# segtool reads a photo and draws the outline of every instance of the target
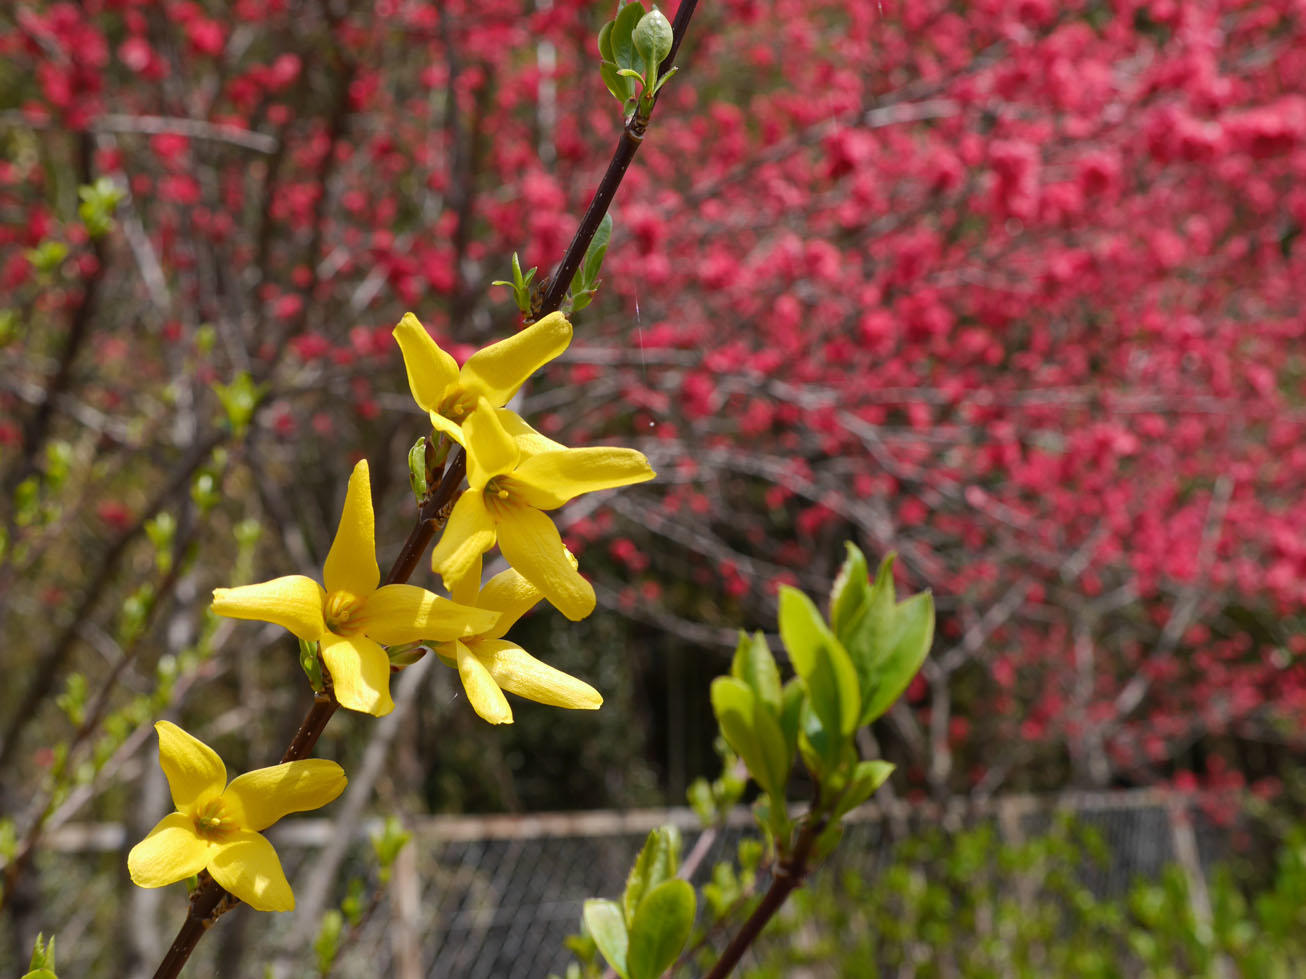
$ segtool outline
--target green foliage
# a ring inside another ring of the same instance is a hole
[[[597,292],[600,280],[599,274],[610,242],[613,224],[611,213],[604,215],[587,249],[581,264],[573,278],[562,310],[567,313],[581,310],[590,304]]]
[[[594,898],[584,903],[583,920],[589,937],[612,969],[625,979],[655,979],[668,969],[677,958],[689,937],[696,911],[696,894],[690,884],[675,877],[679,864],[681,836],[674,826],[663,826],[651,831],[629,874],[621,902]],[[585,962],[588,949],[582,937],[568,943]]]
[[[410,486],[417,503],[424,501],[430,492],[427,476],[427,439],[423,436],[418,438],[407,454]]]
[[[673,825],[652,829],[628,876],[622,902],[623,917],[628,927],[633,923],[636,912],[644,898],[653,888],[674,877],[679,861],[681,846],[681,835]]]
[[[53,240],[45,240],[34,248],[27,251],[26,258],[33,267],[40,275],[48,277],[54,275],[68,255],[69,249],[65,243]]]
[[[585,901],[582,914],[585,927],[605,960],[624,979],[628,979],[627,961],[628,933],[621,906],[613,901],[605,899],[590,899]]]
[[[518,254],[514,250],[511,261],[513,277],[511,281],[503,280],[495,280],[490,284],[498,286],[509,286],[512,290],[515,304],[524,316],[529,316],[532,311],[532,285],[538,270],[535,266],[523,275]]]
[[[319,653],[319,643],[315,641],[309,641],[299,638],[299,664],[315,693],[321,693],[325,687]]]
[[[98,238],[109,232],[114,226],[113,215],[118,205],[125,196],[125,192],[112,180],[106,177],[100,177],[94,184],[78,187],[79,206],[78,213],[91,238]]]
[[[656,7],[646,13],[640,0],[633,0],[620,7],[615,18],[604,25],[598,36],[598,46],[601,57],[600,72],[609,91],[625,108],[639,96],[639,112],[645,116],[651,110],[654,97],[675,72],[674,68],[659,77],[659,66],[670,52],[674,39],[671,24]]]
[[[55,939],[52,935],[48,943],[44,942],[43,934],[38,934],[35,943],[29,966],[29,971],[21,979],[57,979],[55,972]]]
[[[640,902],[631,928],[627,959],[630,979],[657,979],[674,963],[688,939],[693,925],[696,909],[696,896],[693,887],[686,881],[673,879],[662,882],[648,892]]]
[[[238,371],[229,384],[213,383],[213,390],[217,395],[224,411],[226,423],[235,435],[240,436],[246,432],[253,418],[254,413],[267,390],[267,385],[255,383],[251,375],[246,371]]]
[[[330,972],[340,948],[344,925],[344,916],[338,909],[330,909],[323,914],[319,931],[313,943],[313,948],[316,958],[317,969],[320,975],[325,975]]]
[[[412,840],[412,834],[404,828],[398,817],[393,815],[388,815],[381,830],[370,838],[379,868],[379,879],[382,884],[388,883],[392,874],[393,866],[403,848]]]
[[[934,619],[932,596],[927,591],[897,604],[892,574],[894,555],[888,555],[880,565],[873,586],[868,582],[866,561],[860,551],[850,542],[846,561],[837,578],[831,596],[831,614],[834,631],[849,653],[857,672],[863,699],[859,725],[867,724],[879,717],[899,698],[922,665],[932,643]]]

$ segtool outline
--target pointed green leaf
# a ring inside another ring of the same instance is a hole
[[[834,636],[828,636],[814,648],[814,666],[804,678],[813,710],[830,732],[849,736],[857,727],[861,705],[860,685],[851,658]]]
[[[582,265],[587,288],[591,288],[598,281],[598,276],[610,242],[613,226],[612,216],[610,212],[603,217],[587,250]]]
[[[932,596],[928,591],[913,596],[895,607],[887,645],[887,653],[873,665],[870,671],[868,693],[865,697],[859,724],[867,724],[879,717],[900,697],[920,669],[929,651],[933,639],[934,615]]]
[[[750,687],[742,681],[731,677],[718,677],[711,683],[710,694],[713,707],[723,737],[744,762],[752,776],[769,795],[781,790],[773,777],[776,768],[767,761],[767,752],[755,730],[754,718],[756,699]]]
[[[759,631],[751,637],[741,632],[731,669],[732,675],[748,684],[756,696],[778,716],[781,708],[781,687],[779,670],[763,634]]]
[[[613,60],[619,69],[636,69],[639,65],[632,37],[634,29],[645,13],[642,3],[637,0],[633,0],[621,8],[616,17],[610,38],[614,56]]]
[[[619,76],[617,66],[610,62],[601,62],[600,67],[600,72],[606,86],[612,95],[620,102],[625,103],[635,96],[635,86],[633,81],[627,78]]]
[[[627,968],[628,935],[621,909],[614,901],[602,899],[589,899],[584,902],[583,919],[600,952],[611,967],[624,979],[629,979]]]
[[[839,802],[834,815],[838,818],[865,802],[884,783],[895,768],[894,764],[881,760],[869,760],[858,763],[843,795]]]
[[[866,714],[865,706],[878,683],[879,665],[889,656],[892,630],[895,620],[895,592],[892,571],[894,555],[890,554],[882,561],[873,584],[869,588],[864,603],[838,633],[850,655],[856,668],[863,693],[863,719]]]
[[[754,700],[753,731],[759,754],[758,763],[766,768],[766,779],[758,778],[758,782],[771,794],[782,800],[784,795],[792,762],[792,755],[786,745],[785,738],[776,715],[769,706],[759,700]]]
[[[630,979],[657,979],[673,965],[690,935],[696,910],[696,899],[693,887],[684,880],[668,880],[654,888],[640,904],[630,933],[628,962]]]
[[[644,897],[659,884],[674,877],[678,869],[681,846],[681,835],[676,827],[669,825],[656,828],[650,832],[628,876],[622,902],[623,915],[628,926],[633,922],[635,913]]]
[[[858,618],[869,598],[870,588],[867,563],[863,553],[849,541],[846,545],[847,556],[833,583],[830,601],[830,625],[835,634],[847,645],[848,626]]]
[[[615,62],[615,56],[613,50],[611,37],[614,26],[614,21],[608,21],[603,25],[598,36],[598,46],[601,57],[604,61],[611,62]]]
[[[815,661],[815,650],[830,634],[817,608],[803,592],[789,586],[781,586],[779,593],[779,628],[782,640],[797,673],[805,678],[813,668]]]

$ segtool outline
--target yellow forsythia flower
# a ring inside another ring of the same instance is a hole
[[[484,398],[497,410],[507,404],[530,375],[567,349],[572,336],[572,324],[559,312],[551,313],[513,336],[485,347],[471,355],[460,370],[454,358],[440,347],[411,312],[405,314],[393,333],[401,348],[411,392],[419,407],[428,412],[433,428],[465,446],[461,423],[476,409],[479,399]]]
[[[318,759],[294,761],[246,773],[227,783],[226,769],[218,754],[171,722],[161,720],[155,726],[159,738],[160,760],[177,811],[163,818],[128,854],[128,868],[132,881],[142,887],[158,887],[177,882],[207,869],[219,885],[257,910],[285,911],[294,909],[294,897],[273,846],[259,832],[289,813],[318,809],[334,800],[346,787],[347,777],[336,762]]]
[[[551,518],[541,511],[555,509],[580,494],[642,482],[656,476],[643,455],[634,449],[608,447],[560,448],[537,452],[512,437],[490,403],[484,397],[463,423],[469,488],[458,497],[443,534],[432,554],[432,569],[442,575],[446,588],[453,594],[466,587],[467,579],[479,580],[482,555],[497,543],[506,560],[568,618],[579,621],[593,611],[596,603],[594,591],[572,563]]]
[[[374,522],[368,467],[365,460],[359,462],[352,473],[339,527],[323,570],[325,589],[304,575],[289,575],[255,585],[214,589],[212,607],[217,614],[240,619],[266,621],[281,625],[303,640],[319,642],[323,659],[331,675],[337,700],[343,707],[379,716],[389,713],[394,707],[389,690],[390,662],[381,644],[392,645],[427,639],[445,641],[473,634],[493,625],[494,614],[462,606],[415,586],[404,584],[379,585],[380,577],[375,555]]]
[[[602,696],[590,685],[538,660],[518,645],[502,638],[522,615],[540,601],[543,593],[514,570],[509,569],[493,577],[472,599],[459,592],[458,598],[477,607],[495,611],[499,616],[492,627],[476,635],[438,644],[435,651],[445,662],[457,667],[469,700],[480,717],[493,724],[512,723],[513,716],[503,690],[539,703],[571,709],[598,709],[602,703]]]

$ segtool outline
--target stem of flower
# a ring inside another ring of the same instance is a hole
[[[803,884],[810,868],[808,863],[813,845],[829,823],[828,813],[812,813],[801,829],[792,852],[778,861],[769,887],[762,900],[734,937],[705,979],[725,979],[737,965],[743,954],[757,938],[791,893]]]

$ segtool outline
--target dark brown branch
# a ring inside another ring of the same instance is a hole
[[[539,318],[560,308],[570,285],[644,137],[649,118],[635,111],[625,126],[615,151],[575,234],[545,293],[542,306],[538,311],[531,311]],[[677,12],[673,27],[673,42],[671,50],[659,67],[659,79],[670,71],[698,0],[684,0]]]
[[[810,869],[809,860],[813,846],[828,824],[828,816],[822,815],[810,819],[801,829],[792,854],[778,861],[770,886],[761,901],[732,940],[705,979],[724,979],[732,972],[744,953],[757,938],[791,893],[802,885]]]

